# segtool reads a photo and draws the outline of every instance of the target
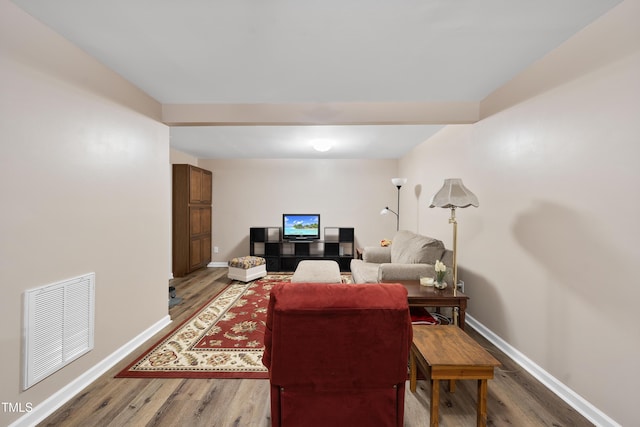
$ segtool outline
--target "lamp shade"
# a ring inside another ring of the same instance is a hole
[[[392,182],[396,187],[400,187],[404,185],[407,181],[407,178],[392,178]]]
[[[398,213],[394,211],[387,206],[380,211],[380,215],[385,215],[389,213],[393,213],[394,215],[398,215]]]
[[[464,186],[461,179],[457,178],[453,178],[449,179],[445,179],[444,186],[431,198],[430,207],[453,208],[465,208],[469,206],[479,207],[479,203],[477,197],[468,189]]]

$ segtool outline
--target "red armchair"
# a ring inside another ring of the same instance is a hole
[[[373,284],[359,285],[303,283],[280,283],[272,288],[268,311],[263,362],[269,370],[271,389],[271,410],[272,426],[402,426],[404,415],[404,397],[408,358],[412,337],[411,322],[407,302],[407,291],[401,284]]]

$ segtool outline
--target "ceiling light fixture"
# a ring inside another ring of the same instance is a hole
[[[313,141],[312,140],[312,145],[315,150],[321,152],[326,152],[330,150],[333,147],[334,143],[332,140],[326,139],[318,139]]]

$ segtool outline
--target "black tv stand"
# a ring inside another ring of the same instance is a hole
[[[265,257],[268,271],[277,272],[291,272],[295,270],[299,262],[303,260],[314,259],[334,260],[338,262],[341,271],[350,271],[350,262],[354,258],[355,250],[354,227],[324,227],[324,239],[282,239],[282,227],[250,227],[250,255]]]

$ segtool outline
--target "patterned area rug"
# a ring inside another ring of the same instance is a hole
[[[270,275],[248,283],[233,280],[227,287],[184,322],[125,369],[115,377],[170,378],[268,378],[268,370],[262,365],[263,341],[270,290],[274,283],[290,281],[291,274]],[[343,282],[349,282],[350,276],[343,275]]]

